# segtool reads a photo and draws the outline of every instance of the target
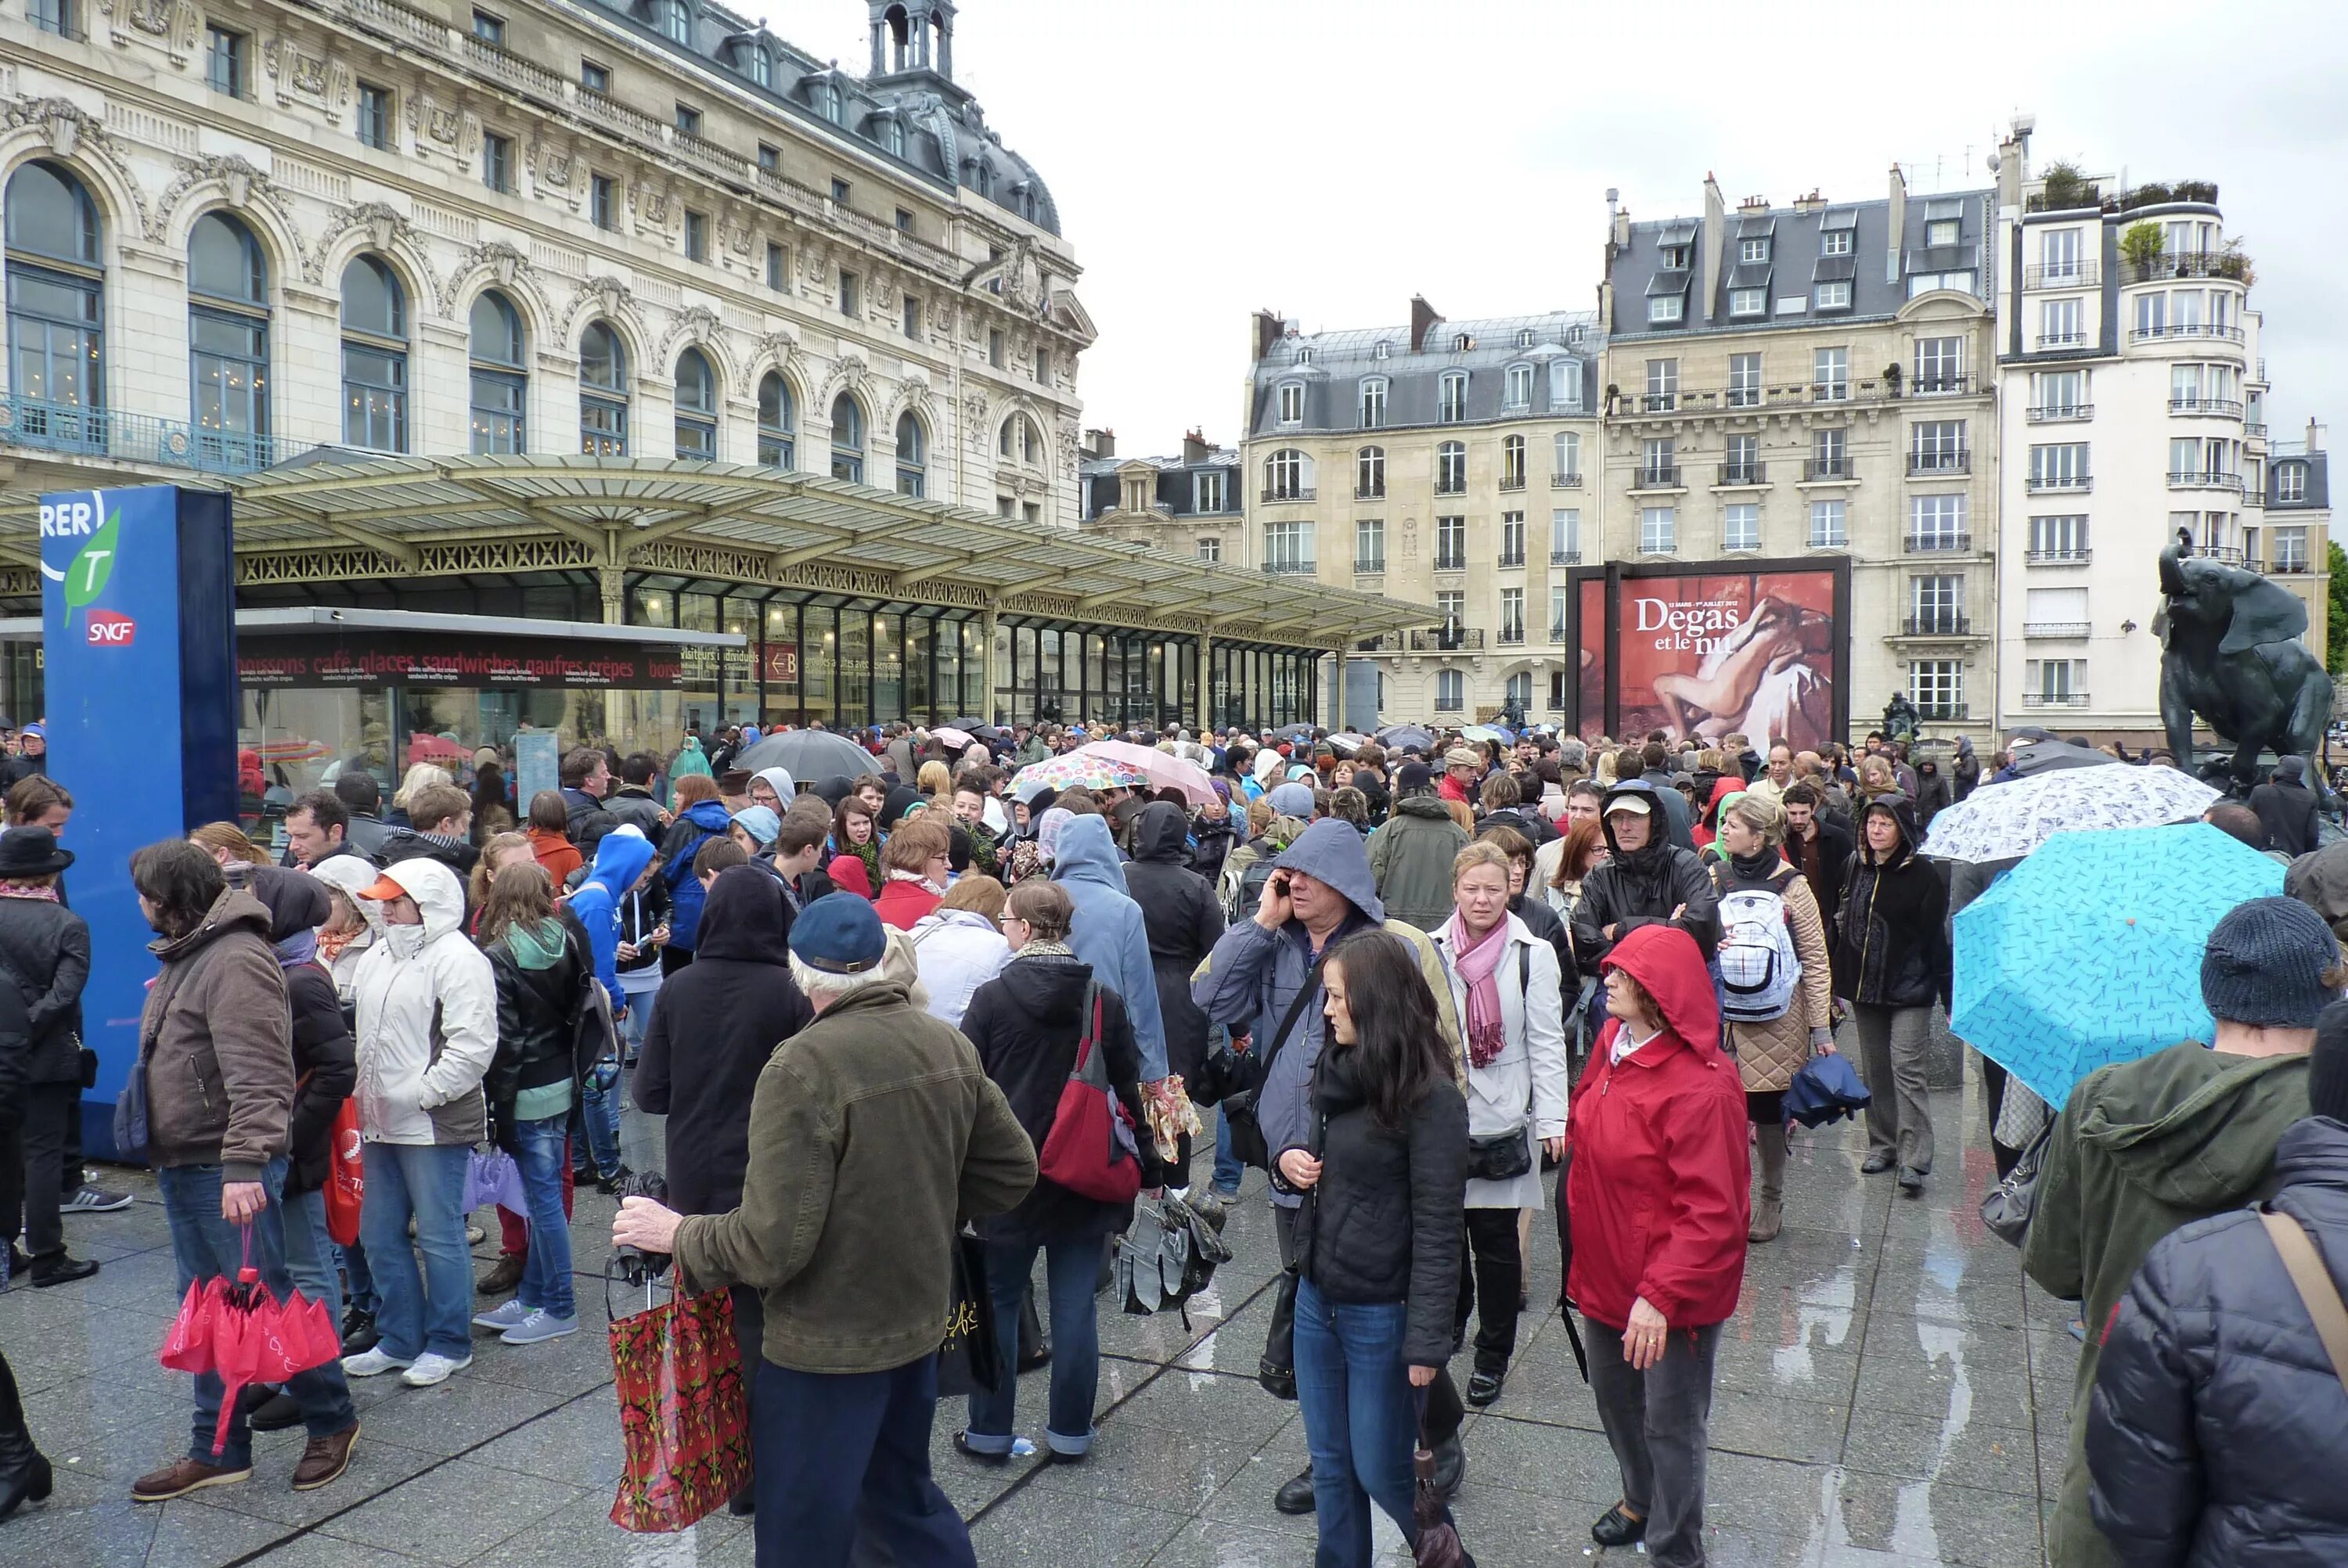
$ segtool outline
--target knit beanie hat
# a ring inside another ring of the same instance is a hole
[[[1395,788],[1397,794],[1404,795],[1432,790],[1434,786],[1432,770],[1424,763],[1413,762],[1403,764],[1397,771]]]
[[[2309,1091],[2311,1112],[2348,1124],[2348,1003],[2335,1003],[2326,1008],[2317,1023],[2317,1040],[2311,1054]]]
[[[2215,1019],[2252,1026],[2313,1028],[2328,1004],[2340,999],[2340,993],[2325,984],[2323,974],[2340,961],[2340,947],[2322,920],[2310,907],[2287,897],[2266,897],[2241,903],[2219,920],[2206,945],[2200,975],[2204,1002]]]

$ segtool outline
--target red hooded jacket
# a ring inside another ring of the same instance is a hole
[[[1719,830],[1719,809],[1726,800],[1748,788],[1739,773],[1731,773],[1715,781],[1710,798],[1698,821],[1690,828],[1693,841],[1699,851],[1708,848],[1716,841]]]
[[[1570,1105],[1568,1202],[1574,1244],[1568,1294],[1591,1320],[1618,1329],[1626,1327],[1634,1300],[1643,1296],[1676,1330],[1720,1323],[1733,1315],[1739,1297],[1750,1214],[1746,1098],[1735,1065],[1718,1050],[1719,1017],[1713,987],[1695,941],[1678,927],[1651,924],[1626,932],[1603,962],[1627,970],[1660,1005],[1663,1030],[1617,1065],[1610,1050],[1622,1023],[1609,1018]]]

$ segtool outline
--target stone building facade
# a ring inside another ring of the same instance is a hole
[[[1113,430],[1087,430],[1080,466],[1083,498],[1082,523],[1086,531],[1125,540],[1183,559],[1244,568],[1251,565],[1240,452],[1210,443],[1197,430],[1186,434],[1179,456],[1118,457]]]

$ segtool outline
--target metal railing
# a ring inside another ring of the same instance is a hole
[[[1356,575],[1382,574],[1385,569],[1385,564],[1382,556],[1372,558],[1358,558],[1354,561],[1353,569]]]
[[[1766,483],[1766,464],[1759,461],[1746,462],[1731,462],[1719,465],[1716,484],[1730,487],[1759,486]]]
[[[1384,498],[1385,491],[1382,482],[1375,487],[1365,487],[1357,484],[1354,496],[1356,499]]]
[[[1963,702],[1920,702],[1915,703],[1920,718],[1926,721],[1941,722],[1962,721],[1968,717],[1968,705]]]
[[[1513,628],[1503,628],[1498,632],[1497,644],[1502,646],[1509,646],[1521,645],[1525,641],[1525,631],[1521,626]]]
[[[2076,639],[2088,636],[2091,630],[2091,623],[2085,621],[2025,621],[2023,630],[2025,638],[2042,638]]]
[[[1664,466],[1642,466],[1632,486],[1634,489],[1682,488],[1682,470],[1677,465]]]
[[[1814,457],[1804,460],[1803,478],[1807,482],[1831,481],[1847,481],[1855,477],[1850,458],[1845,457],[1822,459]]]
[[[2305,574],[2312,570],[2310,563],[2306,559],[2278,559],[2268,565],[2267,570],[2271,574],[2285,575]]]
[[[1439,495],[1457,495],[1466,493],[1467,484],[1464,476],[1457,478],[1438,477],[1434,487],[1434,493]]]
[[[2171,414],[2209,415],[2240,418],[2244,411],[2244,404],[2238,400],[2194,395],[2172,395],[2168,401],[2168,409]]]
[[[2085,473],[2067,475],[2031,474],[2025,479],[2025,490],[2031,494],[2086,492],[2092,488],[2092,477]]]
[[[1298,501],[1312,501],[1317,498],[1316,487],[1268,487],[1262,492],[1261,499],[1267,503]]]
[[[1317,567],[1313,560],[1267,560],[1262,564],[1262,571],[1268,575],[1293,575],[1311,576],[1316,574]]]
[[[1916,396],[1956,395],[1972,391],[1972,378],[1968,374],[1918,375],[1910,382],[1910,395]]]
[[[1907,471],[1910,476],[1940,475],[1964,475],[1970,470],[1970,453],[1962,448],[1953,451],[1910,451],[1908,459]]]
[[[1467,569],[1467,562],[1464,551],[1454,553],[1438,551],[1434,558],[1433,569],[1438,571],[1463,571]]]
[[[2088,339],[2084,332],[2042,333],[2036,340],[2036,350],[2043,351],[2075,348],[2085,346]]]
[[[1526,487],[1526,478],[1521,473],[1513,476],[1503,474],[1498,482],[1498,488],[1502,491],[1520,491]]]
[[[2264,439],[2268,434],[2268,425],[2263,420],[2245,420],[2245,436],[2249,439]]]
[[[2172,470],[2168,473],[2168,485],[2170,489],[2208,488],[2225,490],[2240,495],[2244,491],[2243,477],[2237,473],[2214,472],[2189,470],[2179,471]]]
[[[1905,536],[1905,550],[1909,553],[1963,553],[1971,549],[1969,531],[1941,532],[1910,533]]]
[[[1522,548],[1513,550],[1502,550],[1498,557],[1498,566],[1501,569],[1522,569],[1526,563],[1526,556]]]
[[[184,422],[126,411],[0,395],[0,445],[218,474],[247,473],[272,466],[279,458],[278,442],[273,436],[211,430]]]
[[[2091,550],[2085,546],[2075,548],[2033,549],[2025,552],[2026,564],[2034,566],[2049,565],[2085,565],[2091,559]]]
[[[1814,532],[1809,535],[1807,547],[1814,549],[1835,548],[1849,548],[1848,531],[1828,533]]]
[[[2129,333],[2132,342],[2193,338],[2210,339],[2237,343],[2243,342],[2245,334],[2241,327],[2229,323],[2188,323],[2132,327]]]
[[[2021,703],[2026,708],[2084,708],[2089,704],[2088,693],[2081,692],[2024,692]]]
[[[1550,554],[1550,565],[1571,565],[1580,564],[1582,553],[1578,549],[1562,549],[1553,548]]]
[[[2081,421],[2092,418],[2094,410],[2093,403],[2082,402],[2070,404],[2045,405],[2029,405],[2026,410],[2027,421],[2034,424]]]
[[[1962,611],[1953,610],[1906,617],[1903,622],[1903,634],[1911,637],[1943,636],[1972,636],[1972,632],[1970,616]]]
[[[2024,269],[2023,287],[2026,290],[2082,288],[2096,286],[2098,281],[2098,262],[2093,260],[2084,260],[2067,263],[2029,265]]]
[[[1572,473],[1552,474],[1550,481],[1551,488],[1579,488],[1582,483],[1582,475],[1577,471]]]
[[[2250,269],[2249,260],[2237,252],[2219,251],[2173,252],[2164,251],[2151,261],[2141,262],[2123,261],[2120,281],[2125,285],[2177,279],[2215,278],[2247,282]]]
[[[1412,630],[1409,634],[1409,648],[1413,651],[1480,651],[1484,646],[1484,630],[1479,628],[1450,627]]]

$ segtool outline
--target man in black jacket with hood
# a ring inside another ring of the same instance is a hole
[[[1676,790],[1665,792],[1642,777],[1619,783],[1605,795],[1600,815],[1610,857],[1584,878],[1572,922],[1575,955],[1583,972],[1591,972],[1623,933],[1644,924],[1669,923],[1688,931],[1709,960],[1718,941],[1717,893],[1699,856],[1667,841],[1666,797],[1676,798]]]
[[[2297,755],[2281,756],[2269,781],[2252,789],[2246,803],[2257,814],[2267,833],[2268,846],[2294,858],[2318,847],[2319,813],[2316,794],[2304,785],[2305,761]]]
[[[1920,1196],[1935,1152],[1926,1072],[1933,1003],[1949,999],[1952,968],[1948,927],[1948,891],[1939,870],[1916,854],[1921,839],[1912,799],[1897,790],[1876,796],[1861,812],[1859,845],[1846,873],[1833,958],[1836,995],[1850,1001],[1861,1048],[1859,1068],[1872,1096],[1867,1115],[1870,1150],[1861,1165],[1862,1174],[1878,1174],[1897,1165],[1900,1189],[1908,1196]]]

